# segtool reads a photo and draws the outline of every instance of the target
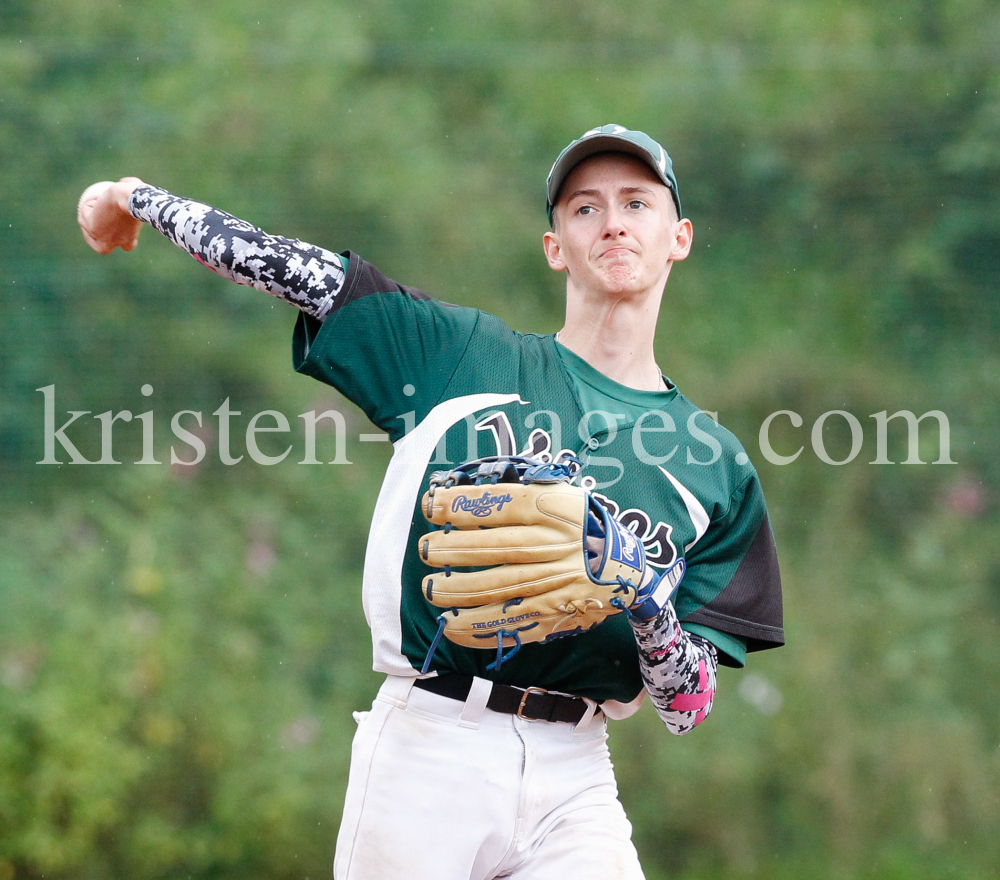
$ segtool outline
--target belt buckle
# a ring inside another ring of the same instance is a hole
[[[548,690],[537,687],[527,687],[524,691],[515,715],[524,720],[529,721],[542,720],[540,719],[527,717],[522,713],[526,706],[526,703],[531,693],[548,694]]]

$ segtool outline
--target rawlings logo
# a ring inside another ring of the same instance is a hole
[[[495,510],[500,511],[505,503],[510,502],[512,498],[511,494],[493,495],[487,491],[482,496],[470,498],[464,495],[457,496],[452,502],[452,512],[464,511],[478,517],[484,517],[490,515]]]
[[[640,559],[639,543],[637,537],[628,529],[623,527],[618,531],[622,541],[621,552],[621,558],[625,561],[632,564],[637,567],[639,563]]]
[[[632,569],[639,570],[645,566],[645,554],[638,538],[626,525],[611,518],[609,525],[608,539],[610,543],[609,552],[609,559],[631,567]]]

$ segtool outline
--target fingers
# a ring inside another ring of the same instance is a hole
[[[581,572],[580,566],[558,561],[554,562],[525,565],[503,565],[487,570],[468,572],[435,573],[424,578],[422,586],[425,598],[434,605],[445,608],[479,606],[496,602],[504,602],[548,593],[580,582]]]
[[[101,181],[86,188],[78,200],[77,219],[86,244],[99,254],[108,254],[117,247],[130,252],[136,245],[142,224],[127,211],[127,195],[141,182],[136,178],[124,178],[121,182]]]
[[[459,567],[521,562],[541,562],[559,559],[573,552],[583,553],[580,531],[570,526],[562,528],[546,526],[510,526],[487,529],[467,530],[454,529],[433,531],[423,536],[419,543],[419,552],[422,560],[430,566],[441,568],[446,565]]]
[[[488,528],[502,525],[543,523],[557,521],[582,525],[586,512],[586,493],[578,487],[561,483],[550,485],[528,484],[503,484],[438,488],[424,495],[422,506],[425,518],[437,525],[451,524],[457,528],[469,529]]]
[[[82,193],[78,201],[78,218],[82,217],[85,206],[91,207],[101,195],[115,184],[111,181],[101,181],[88,186]]]
[[[115,245],[106,243],[94,234],[93,229],[94,212],[95,206],[102,195],[114,184],[110,181],[101,181],[87,187],[80,196],[77,207],[77,220],[85,241],[92,249],[101,254],[108,254],[114,249]]]

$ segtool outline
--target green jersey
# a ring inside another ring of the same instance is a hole
[[[300,313],[293,342],[295,368],[339,389],[392,439],[394,450],[373,515],[363,581],[363,605],[373,635],[374,669],[388,674],[411,675],[422,667],[437,629],[438,610],[421,596],[421,580],[430,570],[420,561],[416,541],[430,528],[418,510],[430,473],[488,455],[525,454],[545,461],[567,451],[584,463],[579,482],[600,497],[642,540],[652,566],[662,569],[683,555],[688,571],[673,602],[683,626],[715,643],[723,663],[742,666],[747,652],[783,644],[780,582],[774,544],[758,477],[738,441],[669,384],[665,392],[639,392],[616,384],[561,347],[551,335],[519,334],[488,313],[442,303],[387,279],[366,262],[351,254],[338,308],[321,321]],[[475,675],[519,687],[534,686],[604,701],[631,703],[643,688],[634,636],[625,615],[616,615],[587,633],[545,644],[525,644],[512,658],[490,671],[494,653],[441,642],[432,658],[431,670]]]

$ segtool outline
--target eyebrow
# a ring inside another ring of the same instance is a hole
[[[647,187],[637,186],[622,186],[617,193],[620,195],[626,195],[640,193],[651,194],[655,191]],[[601,195],[600,191],[595,189],[581,189],[575,191],[568,196],[566,200],[569,201],[580,196],[587,197],[597,197]]]

